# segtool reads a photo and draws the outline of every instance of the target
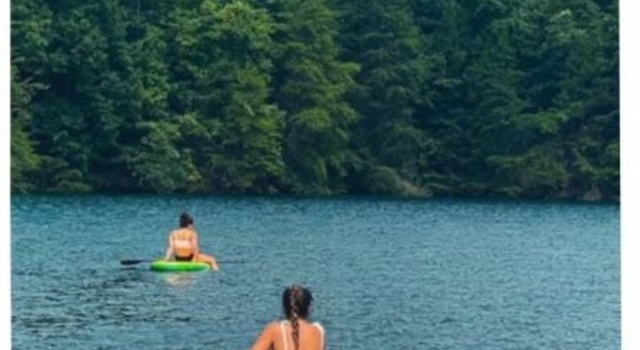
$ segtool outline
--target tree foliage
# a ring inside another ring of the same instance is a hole
[[[440,195],[501,196],[592,200],[615,199],[619,197],[618,2],[587,0],[554,1],[548,0],[272,0],[98,1],[58,0],[16,0],[11,2],[11,184],[13,191],[120,191],[319,194],[362,193],[413,196]]]

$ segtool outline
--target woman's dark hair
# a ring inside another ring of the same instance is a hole
[[[193,219],[188,213],[184,212],[180,215],[179,224],[181,228],[184,228],[194,223]]]
[[[285,316],[291,323],[292,329],[292,336],[296,350],[299,348],[299,331],[298,318],[306,319],[308,317],[310,309],[310,305],[313,299],[312,295],[309,290],[301,286],[295,284],[285,289],[282,296],[283,307]]]

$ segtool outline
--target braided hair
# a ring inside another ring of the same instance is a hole
[[[299,348],[299,318],[306,320],[309,314],[310,305],[313,298],[309,290],[301,286],[295,284],[285,289],[282,300],[285,316],[291,324],[292,330],[292,336],[296,350]]]

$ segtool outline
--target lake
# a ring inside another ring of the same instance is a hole
[[[247,349],[266,323],[281,316],[280,293],[293,282],[305,285],[314,293],[313,319],[322,322],[327,332],[327,349],[373,349],[555,349],[620,349],[620,207],[616,204],[584,204],[549,202],[459,200],[448,199],[400,200],[364,197],[344,198],[293,198],[102,195],[53,196],[36,195],[11,197],[12,349],[36,350],[41,349]],[[203,253],[214,255],[220,262],[221,271],[180,274],[152,273],[147,262],[123,268],[121,259],[152,259],[163,256],[168,232],[175,227],[182,210],[193,214]]]

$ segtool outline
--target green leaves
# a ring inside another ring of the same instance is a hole
[[[287,185],[295,192],[301,193],[324,194],[341,190],[343,186],[345,163],[351,125],[355,120],[356,113],[346,102],[345,94],[353,85],[353,76],[357,70],[357,65],[339,61],[337,35],[335,17],[325,0],[286,0],[273,2],[271,10],[276,20],[276,26],[273,55],[276,62],[276,68],[274,74],[274,101],[287,113],[285,119],[283,154],[287,169]]]
[[[439,195],[481,195],[570,198],[595,200],[619,197],[618,27],[617,2],[606,6],[593,0],[484,0],[480,1],[410,0],[286,0],[256,1],[250,0],[120,1],[114,0],[80,1],[19,0],[12,2],[11,151],[12,190],[73,191],[110,190],[172,192],[336,194],[353,193],[418,196]]]
[[[200,180],[200,175],[193,164],[190,149],[179,148],[175,145],[180,141],[181,136],[178,126],[165,122],[141,122],[139,128],[146,130],[147,134],[141,140],[141,145],[127,157],[126,161],[132,171],[133,176],[138,179],[140,185],[149,187],[158,192],[172,192],[176,190],[187,189]]]

